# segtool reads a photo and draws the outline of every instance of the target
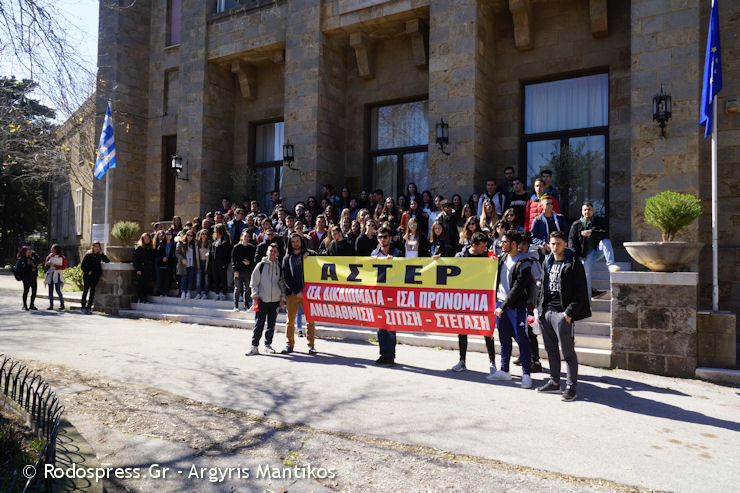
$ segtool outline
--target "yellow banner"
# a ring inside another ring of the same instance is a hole
[[[306,283],[409,288],[424,288],[478,290],[496,290],[497,258],[409,258],[377,259],[369,257],[341,257],[311,256],[305,259],[304,268],[304,279]]]

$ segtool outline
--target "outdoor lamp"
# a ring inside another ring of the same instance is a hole
[[[671,117],[671,96],[664,93],[663,83],[660,87],[660,93],[653,97],[653,120],[658,122],[658,124],[661,130],[661,136],[665,138],[665,131],[666,123]]]
[[[436,142],[439,146],[442,153],[446,155],[450,155],[450,153],[446,152],[445,149],[449,142],[449,126],[441,117],[440,121],[436,125]]]
[[[172,156],[171,163],[171,168],[176,172],[176,178],[186,181],[189,179],[187,178],[181,178],[180,175],[183,169],[183,158],[177,154]]]
[[[283,161],[284,165],[287,165],[289,169],[294,170],[299,170],[295,166],[294,168],[293,163],[295,159],[294,154],[294,146],[288,140],[283,146]]]

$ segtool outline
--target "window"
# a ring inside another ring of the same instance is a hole
[[[83,228],[83,214],[84,194],[82,188],[78,188],[75,192],[75,234],[79,236],[83,234],[82,230]]]
[[[62,203],[61,232],[60,236],[66,239],[69,235],[69,203],[71,199],[68,191],[64,191],[61,196],[62,198]]]
[[[279,190],[282,177],[282,148],[284,140],[284,122],[275,122],[273,123],[259,124],[254,126],[254,168],[255,174],[256,196],[261,208],[266,204],[272,190]]]
[[[553,183],[559,190],[561,211],[569,220],[580,217],[581,203],[587,200],[593,202],[596,215],[607,216],[608,189],[606,181],[608,160],[606,151],[608,144],[608,73],[535,84],[525,85],[524,131],[523,146],[525,155],[527,182],[530,187],[543,169],[553,170]]]
[[[224,12],[240,5],[240,2],[237,0],[217,0],[216,13]]]
[[[168,0],[167,5],[167,36],[166,45],[170,46],[179,44],[181,39],[181,22],[182,0]]]
[[[429,137],[428,118],[428,101],[424,100],[384,106],[370,108],[370,172],[373,189],[381,188],[386,196],[396,197],[404,190],[407,182],[414,182],[419,190],[429,189],[428,176],[428,141]]]

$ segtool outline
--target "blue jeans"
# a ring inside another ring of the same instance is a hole
[[[50,284],[48,285],[49,293],[49,298],[50,306],[53,306],[53,293],[55,288],[57,293],[61,307],[64,307],[64,299],[62,293],[62,285],[61,281],[56,283]]]
[[[206,268],[206,260],[199,260],[199,269],[196,276],[197,280],[196,285],[196,291],[201,294],[207,295],[209,291],[209,281],[208,274]]]
[[[254,347],[258,347],[263,330],[266,320],[267,322],[267,329],[265,333],[265,345],[271,345],[272,343],[276,321],[279,302],[264,302],[260,301],[255,319],[255,324],[253,333],[252,344]]]
[[[504,310],[503,316],[497,319],[497,325],[501,347],[501,370],[509,372],[509,362],[512,352],[512,337],[516,340],[519,348],[520,358],[524,374],[530,375],[532,362],[531,351],[527,330],[527,311],[525,307],[514,309],[508,309]],[[501,304],[498,300],[496,304],[497,309]]]
[[[607,266],[614,265],[614,255],[610,239],[606,238],[600,241],[596,249],[588,253],[585,257],[581,258],[581,261],[584,267],[587,281],[587,285],[589,300],[592,292],[591,283],[592,274],[594,263],[602,258],[605,259]]]
[[[188,292],[194,289],[195,285],[195,266],[191,266],[186,268],[186,273],[181,276],[181,292]]]
[[[378,329],[377,334],[379,345],[380,355],[388,358],[395,359],[396,337],[396,332],[383,329]]]
[[[303,311],[302,304],[299,304],[297,312],[296,322],[296,326],[298,331],[302,331],[303,313]]]

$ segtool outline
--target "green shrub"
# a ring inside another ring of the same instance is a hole
[[[676,234],[687,227],[700,216],[702,212],[700,200],[690,194],[685,194],[669,191],[665,191],[647,199],[645,210],[645,219],[646,223],[657,227],[662,231],[662,241],[672,241]]]
[[[80,266],[77,266],[68,268],[63,271],[63,275],[66,282],[76,287],[78,291],[82,291],[83,287],[83,273]]]
[[[138,223],[131,221],[119,221],[112,226],[111,235],[117,239],[125,246],[132,246],[136,237],[137,237],[139,231],[139,227]]]

